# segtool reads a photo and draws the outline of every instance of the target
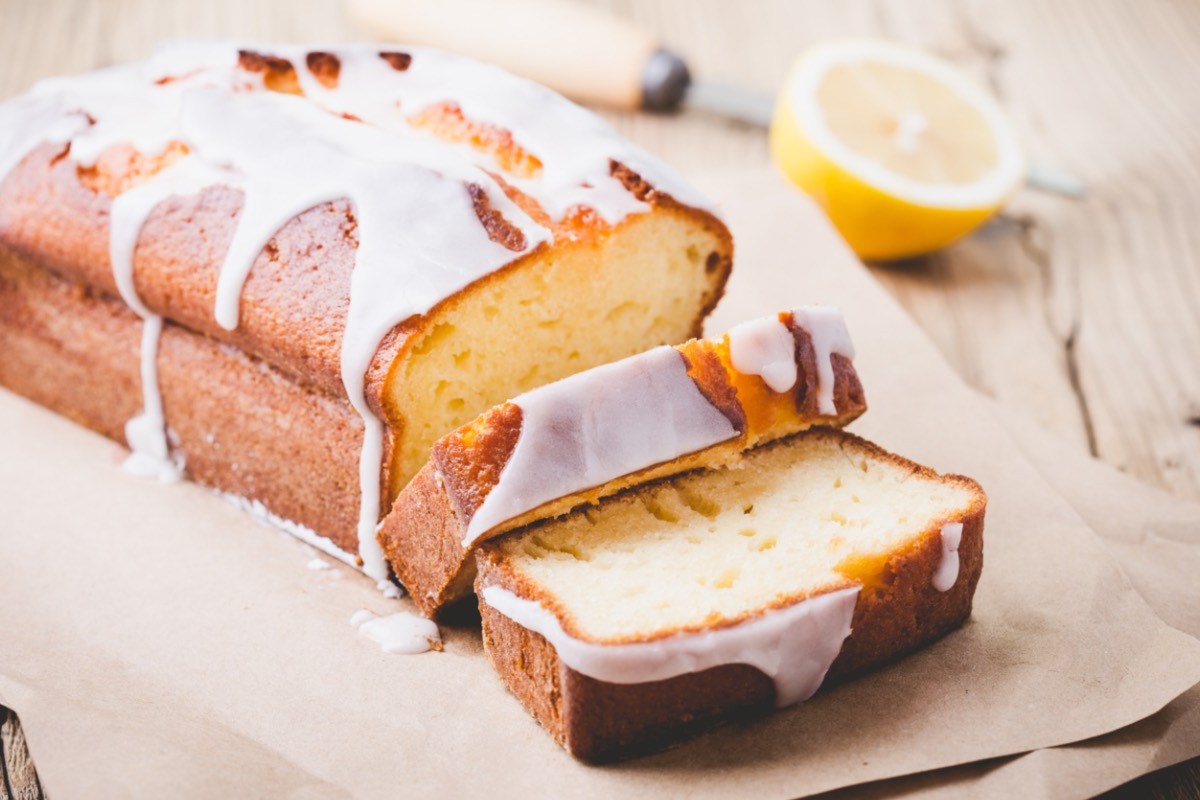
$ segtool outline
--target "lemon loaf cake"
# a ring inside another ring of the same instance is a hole
[[[167,47],[148,61],[45,82],[0,107],[0,263],[4,304],[0,324],[4,385],[129,445],[131,469],[170,478],[184,473],[314,532],[380,580],[388,574],[374,535],[382,511],[424,463],[433,441],[506,398],[580,370],[695,335],[723,289],[733,257],[731,236],[706,202],[669,168],[621,138],[601,119],[544,88],[482,64],[429,49],[370,46],[326,48],[200,43]],[[274,405],[301,394],[308,399],[277,417]],[[188,400],[187,373],[193,384],[211,382]],[[163,380],[184,381],[164,395]]]
[[[942,636],[967,619],[982,566],[982,536],[986,498],[977,483],[961,476],[942,476],[841,431],[817,428],[755,448],[734,468],[699,471],[639,486],[569,515],[486,543],[478,551],[478,590],[486,653],[506,685],[559,743],[582,760],[603,760],[658,749],[727,719],[805,701],[827,681],[878,665]]]
[[[398,496],[377,535],[394,572],[423,611],[433,616],[448,603],[470,594],[474,571],[473,550],[478,543],[533,521],[558,515],[634,484],[694,469],[733,463],[746,448],[817,424],[841,426],[866,411],[862,388],[852,363],[853,349],[840,312],[830,307],[804,307],[740,324],[718,338],[693,340],[674,348],[664,346],[539,387],[489,411],[434,443],[430,459]]]

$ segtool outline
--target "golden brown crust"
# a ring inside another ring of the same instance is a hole
[[[941,520],[921,537],[916,548],[891,556],[878,583],[860,594],[852,622],[853,631],[830,670],[828,679],[837,680],[876,666],[919,648],[957,627],[970,616],[974,593],[981,575],[983,562],[983,536],[986,500],[981,490],[970,510],[960,518]],[[958,577],[951,589],[941,593],[932,586],[932,579],[942,561],[941,524],[961,521],[963,530],[958,552],[960,563]]]
[[[308,390],[258,360],[174,325],[166,325],[161,342],[158,364],[165,413],[181,450],[186,453],[188,476],[203,484],[263,503],[271,512],[322,534],[351,554],[357,553],[358,455],[362,440],[362,422],[347,402]],[[138,368],[142,322],[120,302],[86,286],[54,276],[12,252],[0,249],[0,385],[123,444],[124,424],[142,408]]]
[[[490,199],[483,187],[474,183],[468,183],[467,188],[477,217],[487,233],[490,240],[514,252],[518,252],[526,248],[526,240],[522,231],[508,220],[492,206]]]
[[[417,127],[424,127],[443,139],[466,144],[493,157],[504,172],[522,178],[535,178],[543,168],[541,161],[518,144],[511,131],[497,126],[469,119],[457,103],[448,101],[429,106],[408,119],[409,123]]]
[[[412,58],[410,54],[398,51],[381,51],[379,54],[381,58],[397,71],[406,71],[411,64]]]
[[[306,67],[325,88],[333,89],[338,85],[341,65],[340,58],[334,53],[319,51],[313,51],[306,54]]]
[[[474,573],[448,574],[446,565],[453,564],[457,573],[469,555],[454,538],[436,535],[440,531],[465,529],[467,522],[496,483],[514,448],[521,429],[522,411],[516,404],[504,403],[484,417],[449,434],[434,444],[430,460],[402,490],[409,513],[397,518],[387,517],[388,534],[378,536],[386,558],[400,582],[406,587],[419,607],[428,614],[468,592]],[[430,581],[430,575],[444,575],[441,581]]]
[[[387,517],[388,535],[381,534],[377,537],[397,579],[404,585],[415,603],[426,615],[431,616],[470,590],[470,584],[473,574],[461,569],[447,575],[446,564],[461,564],[464,557],[461,542],[436,534],[440,531],[459,527],[461,518],[444,486],[444,480],[435,462],[428,462],[403,490],[408,507],[414,512],[399,518]],[[445,576],[443,580],[433,581],[427,579],[431,575]]]
[[[637,684],[610,684],[579,673],[561,663],[552,644],[480,601],[485,648],[501,679],[558,743],[582,760],[602,761],[648,753],[693,736],[730,719],[764,713],[774,705],[774,686],[768,676],[747,665],[731,664],[659,681]],[[959,475],[942,476],[843,432],[850,447],[860,448],[920,475],[963,486],[973,492],[973,501],[961,518],[941,520],[891,554],[880,566],[877,577],[862,588],[852,618],[852,633],[828,672],[825,687],[895,659],[933,641],[959,626],[969,615],[983,560],[983,532],[986,498],[977,483]],[[557,615],[566,632],[587,640],[550,596],[509,568],[495,544],[479,549],[477,587],[495,585],[537,601]],[[938,592],[931,583],[942,559],[941,524],[962,521],[959,577],[949,592]],[[800,596],[778,599],[771,607],[781,607],[797,602]],[[762,612],[756,611],[722,623],[733,624]],[[691,629],[655,632],[653,639]],[[815,431],[796,436],[825,435],[829,432]],[[647,637],[630,636],[629,641],[646,641]],[[787,446],[786,440],[767,446]]]
[[[610,174],[620,182],[633,195],[642,202],[651,202],[654,198],[656,191],[655,187],[647,181],[638,173],[627,166],[615,160],[610,160]]]
[[[522,411],[520,407],[507,401],[473,423],[462,427],[437,441],[432,448],[431,459],[444,484],[446,493],[460,517],[469,520],[496,484],[516,445],[522,426]]]
[[[728,419],[735,430],[740,434],[745,434],[747,421],[746,413],[738,399],[737,391],[718,353],[702,340],[693,339],[678,348],[686,365],[688,375],[692,378],[700,392],[711,405],[716,408]]]
[[[302,94],[294,65],[289,60],[276,56],[243,49],[238,51],[238,67],[244,71],[262,74],[265,86],[270,90],[294,94]]]
[[[376,536],[393,570],[425,614],[435,616],[448,604],[469,594],[474,572],[473,545],[463,545],[471,516],[493,488],[513,449],[520,431],[520,409],[510,403],[492,409],[436,443],[429,467],[398,493]],[[803,331],[797,341],[799,384],[809,383],[814,389],[792,395],[772,392],[759,377],[738,374],[729,363],[727,340],[692,340],[678,346],[701,393],[725,415],[742,435],[730,441],[545,504],[484,533],[480,541],[541,519],[556,516],[632,485],[699,468],[730,463],[749,445],[767,441],[818,423],[846,425],[866,410],[861,384],[850,360],[834,356],[836,420],[820,416],[816,396],[816,354]]]
[[[795,390],[797,407],[810,414],[819,414],[818,383],[818,372],[814,369],[805,369],[799,379]],[[797,324],[791,312],[783,312],[780,316],[781,321],[788,326],[795,342],[797,363],[807,365],[816,363],[816,353],[810,333]],[[855,371],[849,370],[848,381],[842,386],[835,386],[835,399],[840,391],[845,393],[849,403],[865,405],[865,398],[861,384]],[[836,374],[841,374],[844,370],[844,366],[851,363],[845,356],[835,353],[830,356]]]

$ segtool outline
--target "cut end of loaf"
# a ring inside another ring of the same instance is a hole
[[[394,447],[389,480],[390,497],[394,497],[425,463],[435,440],[471,420],[486,409],[533,388],[589,368],[629,356],[654,346],[682,341],[697,334],[703,319],[719,297],[731,265],[732,245],[727,230],[708,215],[666,203],[650,213],[633,216],[616,227],[531,256],[479,282],[427,315],[388,377],[387,408],[392,426],[401,432],[399,446]]]

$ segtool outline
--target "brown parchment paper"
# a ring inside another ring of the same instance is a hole
[[[1187,633],[1200,637],[1200,504],[1190,503],[1146,486],[1066,446],[1016,412],[993,403],[990,408],[1051,486],[1073,505],[1114,554],[1136,588],[1159,615]],[[822,795],[823,800],[868,800],[875,798],[1013,798],[1055,800],[1093,796],[1139,776],[1200,755],[1200,685],[1181,695],[1156,714],[1112,733],[1053,748],[858,786]]]
[[[802,302],[835,302],[847,313],[871,410],[854,430],[921,462],[978,478],[990,494],[984,568],[973,617],[964,628],[920,654],[757,723],[733,726],[667,753],[601,769],[581,766],[559,751],[503,690],[486,664],[474,629],[445,629],[446,652],[410,657],[385,655],[348,625],[350,615],[363,606],[384,614],[405,604],[382,599],[368,581],[341,567],[320,573],[305,569],[312,553],[194,485],[161,486],[124,475],[119,448],[7,393],[0,395],[0,701],[18,711],[47,792],[53,797],[282,795],[300,797],[425,795],[552,796],[795,796],[1075,742],[1123,728],[1158,711],[1200,680],[1200,642],[1164,624],[1144,602],[1076,509],[1054,491],[980,399],[963,386],[924,337],[843,248],[819,214],[779,179],[765,174],[707,180],[736,231],[739,266],[711,329]],[[1131,521],[1135,507],[1117,504]]]

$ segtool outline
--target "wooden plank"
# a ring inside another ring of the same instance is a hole
[[[0,800],[44,800],[44,795],[19,722],[15,714],[0,705],[0,756]]]
[[[1200,761],[1193,760],[1184,764],[1154,772],[1099,796],[1096,800],[1200,800]]]
[[[1051,312],[1067,309],[1060,326],[1076,330],[1074,364],[1081,403],[1090,414],[1096,453],[1109,462],[1182,495],[1200,498],[1200,429],[1188,422],[1200,393],[1200,250],[1194,227],[1200,207],[1200,95],[1191,83],[1200,70],[1200,6],[1179,3],[1105,4],[1102,14],[1094,3],[1071,1],[1060,4],[992,5],[975,22],[1003,45],[1007,103],[1034,134],[1037,149],[1085,178],[1090,195],[1082,203],[1028,203],[1029,214],[1046,233],[1045,250],[1051,266]],[[1039,25],[1026,24],[1037,13]]]

